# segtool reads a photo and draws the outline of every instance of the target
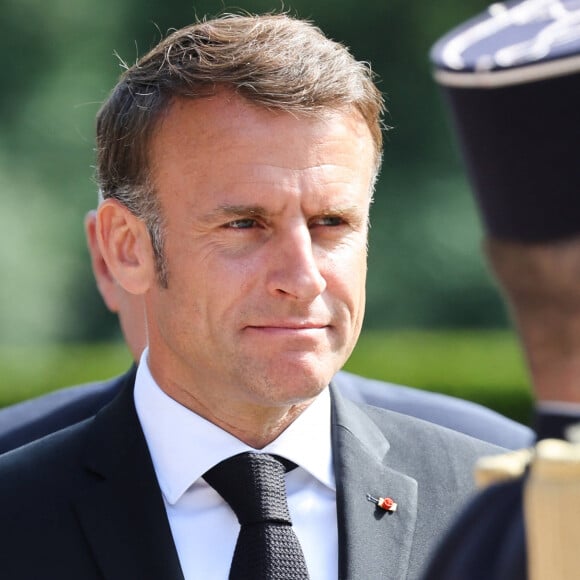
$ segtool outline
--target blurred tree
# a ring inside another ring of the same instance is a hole
[[[122,69],[115,53],[131,64],[172,28],[182,27],[198,17],[243,9],[251,12],[284,11],[313,20],[331,37],[348,45],[357,58],[370,61],[379,78],[389,107],[384,168],[377,190],[372,219],[367,324],[372,327],[439,326],[494,326],[506,324],[503,310],[480,257],[478,221],[449,131],[443,107],[430,73],[428,51],[433,42],[448,29],[485,8],[484,0],[441,0],[437,3],[375,0],[362,3],[351,0],[241,0],[234,5],[207,0],[5,0],[2,7],[3,29],[0,48],[5,57],[0,102],[0,181],[0,262],[6,275],[0,288],[0,343],[106,338],[117,334],[114,316],[108,316],[93,286],[82,230],[83,213],[95,205],[96,193],[92,177],[94,116]]]

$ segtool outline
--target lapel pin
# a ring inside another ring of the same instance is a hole
[[[383,498],[383,497],[376,498],[369,494],[367,494],[367,500],[370,502],[375,504],[379,508],[389,512],[395,512],[397,509],[397,504],[392,498],[388,497]]]

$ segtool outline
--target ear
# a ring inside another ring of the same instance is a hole
[[[92,269],[98,289],[107,307],[110,311],[115,313],[119,311],[118,290],[117,284],[110,272],[101,252],[97,239],[96,227],[97,213],[95,210],[90,210],[85,217],[84,224],[87,244],[91,260]]]
[[[145,224],[131,213],[124,205],[113,199],[106,199],[97,209],[96,236],[101,255],[110,275],[126,291],[135,295],[145,294],[155,282],[155,273],[153,253],[149,235]]]

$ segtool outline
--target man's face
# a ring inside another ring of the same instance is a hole
[[[373,167],[373,143],[364,120],[356,113],[332,114],[322,121],[261,109],[225,91],[213,97],[199,100],[177,99],[153,136],[150,154],[153,182],[160,202],[165,223],[165,253],[168,269],[168,288],[152,283],[146,296],[150,352],[148,364],[161,387],[197,409],[246,405],[265,408],[291,405],[317,395],[350,355],[360,332],[365,300],[367,225]]]

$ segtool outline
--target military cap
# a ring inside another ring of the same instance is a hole
[[[473,191],[477,200],[486,232],[495,238],[533,243],[554,240],[580,233],[580,0],[517,0],[490,5],[484,13],[464,23],[441,38],[430,51],[435,78],[445,95]]]

